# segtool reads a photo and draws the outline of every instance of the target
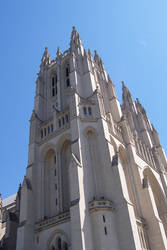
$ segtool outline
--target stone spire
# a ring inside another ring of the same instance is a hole
[[[146,111],[140,102],[138,98],[136,98],[136,105],[137,111],[143,113],[141,114],[146,114]]]
[[[125,105],[128,103],[128,104],[132,104],[133,102],[133,100],[130,92],[126,86],[123,80],[122,82],[122,98]]]
[[[94,60],[99,66],[101,63],[101,59],[96,50],[94,50]]]
[[[56,55],[57,53],[57,57],[60,57],[62,54],[60,48],[58,46],[57,51]]]
[[[158,133],[153,124],[152,125],[152,132],[154,140],[156,146],[161,146],[161,143],[160,142]]]
[[[41,60],[41,65],[45,66],[49,64],[51,59],[50,58],[49,51],[48,53],[48,49],[46,46]]]
[[[71,39],[70,44],[71,51],[77,54],[82,54],[82,56],[84,52],[81,40],[81,38],[74,25],[72,31],[71,35]]]
[[[90,60],[92,60],[92,55],[90,49],[88,49],[88,55]]]

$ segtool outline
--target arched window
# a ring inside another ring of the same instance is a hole
[[[62,123],[64,126],[65,122],[64,117],[62,117]]]
[[[69,77],[69,64],[67,64],[66,69],[66,77]]]
[[[68,250],[68,244],[66,242],[64,245],[64,249],[62,250]]]
[[[69,87],[70,85],[70,77],[69,72],[70,74],[70,68],[68,63],[65,68],[65,77],[66,87]]]
[[[69,87],[70,85],[70,79],[68,77],[66,80],[66,86]]]
[[[43,138],[43,130],[41,130],[41,138]]]
[[[68,123],[69,119],[67,113],[65,117],[66,119],[66,123]]]
[[[92,115],[92,111],[91,107],[88,107],[88,114],[91,115]]]
[[[53,124],[51,124],[51,132],[53,132]]]
[[[50,126],[48,126],[48,135],[50,132]]]
[[[44,128],[44,134],[46,137],[46,128]]]
[[[83,112],[85,116],[87,113],[87,108],[85,107],[83,107]]]
[[[56,94],[57,96],[57,74],[54,74],[56,75],[52,77],[52,96],[53,98]]]
[[[56,249],[61,250],[62,250],[62,245],[61,238],[59,238],[57,244],[58,242],[57,246],[58,244],[58,248]]]

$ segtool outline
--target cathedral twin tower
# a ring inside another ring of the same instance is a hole
[[[36,83],[36,91],[34,108],[30,122],[30,133],[28,165],[23,183],[20,188],[19,205],[19,225],[17,229],[17,237],[16,250],[133,250],[167,250],[167,161],[156,131],[150,123],[145,110],[138,100],[134,102],[128,89],[123,82],[123,102],[122,106],[117,99],[113,83],[105,71],[103,63],[96,51],[93,58],[89,49],[87,53],[83,48],[79,34],[73,26],[70,48],[63,53],[58,48],[56,59],[52,60],[46,47],[43,55]]]

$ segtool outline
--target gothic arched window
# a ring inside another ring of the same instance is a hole
[[[88,107],[88,114],[91,115],[92,115],[92,111],[91,107]]]
[[[67,64],[66,69],[66,77],[69,77],[69,64]]]
[[[62,245],[61,238],[58,239],[58,245],[57,243],[58,247],[58,250],[62,250]]]
[[[85,116],[87,113],[87,108],[85,107],[83,107],[83,112]]]
[[[68,244],[66,242],[64,245],[64,250],[68,250]]]
[[[57,74],[55,74],[52,78],[52,96],[53,98],[56,94],[57,96]]]
[[[70,76],[69,78],[70,68],[68,63],[65,68],[65,77],[66,87],[69,87],[70,85]]]

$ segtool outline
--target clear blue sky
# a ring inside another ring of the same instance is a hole
[[[103,60],[106,70],[111,76],[115,84],[119,99],[121,100],[121,82],[123,79],[130,90],[134,98],[138,97],[146,109],[151,122],[154,124],[159,133],[162,144],[167,153],[167,135],[166,131],[167,117],[166,111],[167,105],[167,83],[166,85],[167,74],[167,0],[162,0],[158,1],[152,0],[86,0],[82,1],[76,0],[67,1],[63,0],[27,0],[29,1],[18,0],[12,1],[6,0],[1,2],[0,9],[0,55],[1,89],[0,94],[1,116],[0,128],[1,134],[1,148],[0,191],[4,198],[16,192],[19,184],[23,179],[27,163],[29,128],[29,120],[33,106],[36,75],[39,70],[40,61],[45,46],[47,46],[53,59],[56,55],[56,50],[59,45],[62,51],[68,49],[72,27],[74,24],[81,35],[85,48],[96,49]]]

